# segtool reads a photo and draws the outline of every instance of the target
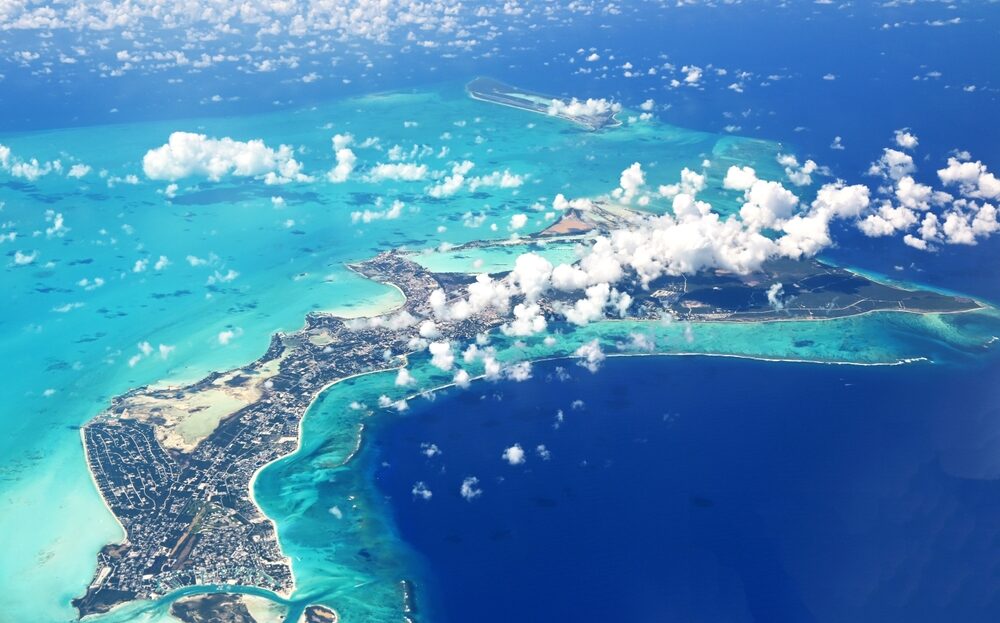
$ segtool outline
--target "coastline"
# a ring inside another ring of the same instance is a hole
[[[303,431],[304,423],[309,412],[325,392],[339,383],[364,376],[397,370],[406,365],[405,363],[401,366],[359,373],[338,379],[322,387],[310,402],[298,424],[298,431],[295,448],[289,452],[268,462],[261,466],[253,473],[249,482],[249,499],[260,513],[273,527],[278,548],[281,552],[289,567],[292,577],[292,585],[287,595],[275,590],[275,594],[290,600],[297,590],[297,585],[293,562],[281,546],[280,531],[276,521],[265,512],[255,496],[255,487],[257,479],[261,472],[272,465],[295,455],[301,450],[303,443]],[[363,423],[356,436],[355,448],[348,455],[340,465],[346,465],[356,454],[360,450],[364,428]]]
[[[248,483],[248,499],[274,531],[275,544],[288,568],[291,580],[289,589],[279,591],[270,591],[254,585],[240,585],[246,588],[262,590],[288,600],[298,591],[292,560],[281,546],[280,531],[276,521],[265,513],[255,495],[256,480],[264,469],[301,451],[303,444],[303,429],[306,416],[325,392],[342,381],[398,370],[409,365],[409,358],[415,351],[397,355],[399,363],[386,367],[360,372],[332,380],[314,391],[298,422],[294,449],[263,464],[252,473]],[[894,366],[922,362],[933,363],[928,357],[899,358],[893,361],[869,362],[759,356],[735,353],[682,351],[678,352],[627,352],[607,353],[606,357],[667,356],[715,356],[784,363],[805,363],[835,365],[878,366]],[[856,316],[865,316],[874,312],[891,313],[904,312],[921,315],[929,315],[979,312],[986,308],[976,300],[977,308],[939,312],[929,312],[900,309],[877,309],[835,317],[813,317],[730,320],[698,320],[692,321],[672,320],[683,324],[698,325],[726,324],[733,325],[750,325],[755,323],[834,320],[844,320]],[[342,461],[341,466],[350,463],[360,450],[366,427],[362,422],[355,435],[354,447]],[[359,316],[356,318],[370,318],[388,315],[399,309],[405,309],[409,301],[404,291],[394,283],[383,282],[399,291],[404,299],[401,305],[388,306],[377,316]],[[578,359],[572,352],[557,355],[543,355],[536,358],[527,357],[525,361],[537,362]],[[426,395],[454,386],[454,381],[404,396],[401,400],[408,401],[420,395]],[[650,323],[663,322],[664,319],[643,320],[605,318],[601,323],[611,326],[619,322]],[[94,472],[90,469],[89,455],[87,461],[88,472],[96,488],[97,482]],[[343,318],[327,312],[317,312],[316,317],[326,316],[343,320]],[[127,532],[115,516],[125,536],[121,543],[128,542]],[[310,313],[303,324],[304,329],[311,327]],[[348,268],[363,275],[355,265],[347,264]],[[480,380],[487,377],[481,373],[469,380]],[[113,512],[102,494],[102,501],[109,512]],[[86,449],[83,425],[79,430]],[[281,336],[287,334],[279,331],[271,336]]]

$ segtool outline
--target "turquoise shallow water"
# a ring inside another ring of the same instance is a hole
[[[77,428],[104,407],[112,395],[149,383],[193,378],[257,358],[275,330],[294,330],[311,309],[364,315],[399,304],[397,291],[357,277],[342,265],[391,247],[422,248],[506,236],[511,214],[530,214],[526,232],[546,226],[536,202],[547,206],[559,191],[573,197],[599,194],[616,187],[618,173],[634,161],[648,162],[651,181],[670,183],[680,168],[713,159],[706,198],[723,208],[735,206],[733,196],[717,188],[729,163],[753,164],[762,175],[778,174],[775,144],[707,134],[650,123],[604,133],[586,133],[561,121],[468,100],[458,84],[433,91],[365,97],[264,116],[83,128],[0,137],[19,156],[87,163],[94,170],[80,182],[51,175],[31,183],[0,178],[1,219],[17,238],[0,244],[4,262],[4,314],[0,322],[0,399],[5,436],[0,437],[0,531],[18,535],[0,561],[0,610],[13,621],[70,621],[75,615],[68,602],[90,582],[97,549],[122,535],[89,480]],[[276,521],[299,584],[298,599],[317,599],[371,620],[390,619],[399,607],[399,580],[421,565],[399,542],[378,501],[366,487],[365,472],[342,467],[369,410],[344,408],[357,400],[373,406],[382,392],[395,396],[391,375],[376,375],[333,387],[305,419],[302,451],[262,472],[257,491],[260,503]],[[564,355],[590,339],[600,339],[610,351],[637,331],[654,333],[661,350],[878,364],[919,357],[960,358],[983,351],[983,343],[998,331],[992,314],[922,317],[894,314],[819,323],[693,326],[602,323],[565,337],[556,353],[536,340],[506,347],[500,357],[507,360]],[[334,133],[353,132],[357,143],[377,136],[384,150],[357,147],[359,174],[349,182],[268,186],[256,180],[184,181],[172,202],[163,197],[165,185],[143,179],[140,162],[146,150],[159,146],[176,129],[295,145],[307,172],[319,177],[334,164],[329,140]],[[425,161],[432,170],[448,171],[451,159],[472,159],[479,174],[505,169],[528,177],[520,189],[486,189],[433,200],[422,193],[430,181],[370,183],[360,179],[365,167],[387,159],[386,149],[395,145],[430,145]],[[487,267],[501,268],[514,254],[493,250],[421,258],[450,270],[471,270],[477,255]],[[400,218],[353,224],[350,212],[368,207],[379,197],[407,204]],[[165,604],[131,606],[108,620],[158,620]],[[413,371],[427,388],[447,381],[418,360]],[[46,210],[63,215],[66,230],[47,233]],[[38,253],[34,264],[16,266],[14,252]],[[546,249],[555,258],[571,257],[572,247]],[[106,181],[135,174],[139,184]],[[161,255],[170,261],[161,271],[152,268]],[[134,272],[136,261],[150,260],[145,272]],[[233,336],[225,345],[217,338],[222,331]]]

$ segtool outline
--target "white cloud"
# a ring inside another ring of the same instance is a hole
[[[382,210],[372,210],[366,209],[362,211],[353,211],[351,214],[352,223],[370,223],[377,220],[393,220],[400,217],[405,206],[400,200],[394,200],[389,208]]]
[[[503,451],[501,458],[512,466],[524,464],[526,459],[524,449],[518,444],[514,444]]]
[[[884,202],[875,213],[870,214],[858,223],[858,228],[868,237],[880,237],[892,235],[899,231],[904,231],[918,222],[918,218],[914,211],[905,207],[895,207],[889,202]]]
[[[930,209],[930,203],[934,198],[934,194],[933,189],[929,186],[918,183],[910,176],[906,176],[897,181],[895,188],[895,194],[901,205],[912,210],[920,210],[924,211]]]
[[[890,148],[885,148],[880,159],[872,164],[869,169],[869,174],[882,176],[892,180],[898,180],[916,171],[913,159],[910,155]]]
[[[527,223],[528,218],[526,214],[520,213],[511,216],[508,226],[509,231],[517,231],[523,228]]]
[[[71,166],[68,172],[67,171],[67,176],[72,178],[79,179],[83,178],[91,171],[91,167],[87,165],[78,163]]]
[[[32,182],[59,169],[59,161],[42,163],[33,158],[27,161],[17,160],[12,160],[8,166],[9,171],[12,176],[22,178]]]
[[[331,140],[333,148],[335,152],[348,147],[354,142],[354,136],[348,132],[343,134],[335,134]]]
[[[748,166],[739,167],[735,166],[730,166],[724,179],[723,184],[724,188],[733,190],[746,191],[758,180],[755,170]]]
[[[50,224],[46,227],[45,231],[47,238],[58,237],[63,237],[70,229],[66,227],[63,215],[52,210],[47,210],[45,214],[45,221]]]
[[[682,194],[694,197],[705,188],[707,183],[705,175],[696,172],[686,167],[681,170],[681,180],[679,184],[661,185],[658,190],[661,196],[670,198],[674,198]]]
[[[341,147],[335,151],[336,164],[327,174],[327,180],[334,183],[341,183],[347,180],[354,169],[357,161],[357,157],[352,150],[346,147]],[[336,136],[334,141],[336,144]]]
[[[520,303],[514,306],[513,313],[514,319],[500,328],[505,335],[524,337],[536,334],[546,330],[547,326],[547,322],[544,316],[541,312],[540,306],[536,303],[528,304]]]
[[[683,81],[690,85],[694,85],[698,84],[702,77],[704,71],[700,67],[692,65],[686,65],[681,68],[681,70],[685,75]]]
[[[532,378],[532,365],[530,361],[524,361],[509,365],[504,369],[504,373],[507,378],[516,382],[523,382]]]
[[[470,476],[465,478],[461,484],[460,491],[461,496],[468,501],[470,501],[482,495],[482,489],[478,487],[479,483],[478,478]]]
[[[639,194],[645,184],[645,175],[639,162],[635,162],[622,172],[620,176],[619,188],[613,191],[612,195],[624,204],[630,204],[632,200]]]
[[[401,387],[408,387],[416,384],[416,380],[410,373],[407,368],[404,367],[399,369],[395,381],[395,385]]]
[[[240,336],[242,333],[241,329],[227,329],[218,333],[217,340],[219,344],[225,346],[231,343],[233,339]]]
[[[455,357],[449,342],[445,341],[429,342],[428,349],[432,356],[431,364],[443,371],[451,370],[454,364]]]
[[[462,187],[465,182],[465,177],[475,165],[472,161],[465,160],[454,164],[452,168],[452,173],[441,182],[429,188],[427,191],[430,196],[438,198],[448,197],[457,193]]]
[[[534,302],[543,294],[548,287],[553,269],[552,264],[542,256],[532,252],[528,252],[520,255],[515,261],[514,267],[510,274],[510,279],[520,290],[528,302]]]
[[[597,99],[591,98],[583,101],[573,98],[568,102],[557,99],[552,99],[547,109],[547,113],[552,116],[563,116],[574,118],[594,116],[620,112],[622,108],[620,104],[603,98]]]
[[[938,176],[945,185],[958,186],[964,196],[985,199],[1000,199],[1000,179],[988,171],[987,167],[980,161],[962,161],[953,157],[948,159],[948,167],[938,170]]]
[[[147,177],[154,180],[176,181],[183,178],[195,176],[217,181],[228,175],[260,178],[270,185],[295,181],[304,182],[313,179],[301,172],[301,165],[293,156],[293,149],[286,144],[272,150],[260,138],[244,142],[225,137],[221,139],[210,138],[205,135],[186,132],[173,132],[165,145],[148,151],[143,158],[143,170]]]
[[[896,130],[894,136],[896,145],[905,149],[913,149],[917,147],[919,143],[918,137],[905,129]]]
[[[474,192],[481,187],[496,187],[506,189],[518,188],[524,184],[524,176],[512,173],[505,169],[503,172],[495,171],[487,175],[474,177],[469,180],[468,184],[470,192]]]
[[[768,229],[773,228],[791,217],[799,202],[798,197],[779,183],[771,181],[757,180],[752,185],[745,193],[746,203],[740,208],[740,215],[744,223],[752,229]]]
[[[599,369],[606,357],[599,344],[598,340],[595,339],[582,345],[575,351],[575,355],[580,358],[578,365],[586,368],[592,373],[596,373]]]
[[[424,482],[420,481],[415,483],[412,489],[412,494],[414,498],[429,501],[432,497],[432,492]]]
[[[812,184],[812,174],[819,170],[818,164],[811,160],[807,160],[800,165],[795,155],[785,154],[779,154],[777,161],[784,167],[785,173],[789,180],[796,186],[806,186]]]
[[[785,305],[783,298],[784,292],[782,283],[774,283],[767,289],[767,299],[770,306],[777,311],[783,310]]]
[[[418,181],[425,178],[428,171],[427,166],[423,164],[407,163],[379,163],[372,168],[368,174],[369,180],[376,182],[385,180],[404,181]]]
[[[38,252],[34,251],[26,253],[19,250],[15,251],[14,260],[14,265],[19,266],[23,266],[31,264],[35,262],[38,256]]]

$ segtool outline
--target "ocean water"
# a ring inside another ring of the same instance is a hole
[[[985,6],[961,28],[924,28],[943,11],[932,2],[903,17],[856,5],[848,18],[817,15],[812,2],[786,8],[786,19],[746,2],[722,19],[704,7],[597,28],[609,15],[582,16],[556,33],[514,30],[491,58],[457,58],[353,77],[352,87],[333,80],[291,87],[287,76],[190,74],[176,87],[135,74],[109,84],[89,77],[56,87],[3,66],[1,141],[23,157],[87,163],[94,171],[80,182],[49,175],[31,183],[0,177],[0,223],[19,236],[0,245],[3,276],[0,322],[0,531],[10,537],[0,561],[0,620],[49,623],[74,619],[69,603],[91,581],[97,549],[122,535],[88,479],[77,430],[116,394],[144,384],[188,380],[250,361],[264,351],[272,331],[296,329],[313,309],[368,315],[400,303],[397,291],[360,279],[342,265],[392,247],[422,251],[479,239],[506,239],[511,215],[529,213],[528,232],[546,226],[534,203],[608,192],[629,163],[642,161],[652,183],[674,183],[680,169],[712,160],[705,197],[725,212],[736,207],[736,195],[718,188],[728,164],[753,165],[764,178],[783,179],[774,154],[791,151],[831,166],[832,174],[856,183],[895,129],[911,125],[921,136],[921,180],[958,147],[993,165],[1000,159],[997,125],[981,121],[996,107],[996,89],[988,70],[997,6]],[[565,356],[594,338],[611,354],[638,354],[624,347],[636,331],[655,339],[658,351],[694,356],[610,359],[596,376],[567,361],[538,364],[529,384],[486,384],[414,398],[403,415],[375,409],[378,396],[404,397],[387,373],[333,386],[305,417],[301,450],[260,473],[256,499],[277,524],[299,585],[292,609],[317,601],[336,607],[347,621],[398,621],[403,578],[414,582],[421,621],[584,616],[636,621],[623,602],[684,620],[993,620],[998,611],[993,600],[995,434],[988,390],[998,376],[991,339],[1000,333],[995,311],[952,316],[881,314],[828,322],[708,325],[603,323],[563,336],[556,351],[536,340],[495,340],[503,361]],[[321,177],[333,164],[333,133],[380,138],[383,150],[357,148],[360,170],[385,159],[390,146],[430,145],[429,167],[446,172],[452,160],[472,159],[477,174],[506,169],[529,176],[523,187],[429,200],[422,183],[266,185],[256,181],[182,182],[175,200],[141,174],[141,157],[179,129],[294,146],[308,173]],[[1000,240],[927,254],[843,229],[827,257],[900,279],[1000,302],[1000,279],[971,267],[995,265]],[[468,100],[458,78],[479,72],[543,91],[620,99],[633,107],[654,96],[660,120],[593,135],[553,119]],[[565,55],[583,44],[644,66],[669,61],[729,70],[701,87],[664,93],[657,78],[624,78],[616,67],[586,75],[569,70]],[[417,258],[437,270],[501,269],[514,257],[511,248],[430,253]],[[155,602],[132,604],[101,620],[166,622],[169,603],[185,591]],[[372,208],[378,198],[407,204],[400,219],[353,224],[350,212]],[[707,358],[698,355],[884,365],[921,359],[899,367],[798,364]],[[418,357],[410,367],[424,389],[449,380]],[[485,493],[471,504],[457,497],[459,481],[477,475]],[[498,454],[513,442],[530,451],[525,466],[505,466]],[[740,95],[725,88],[741,69],[756,74]],[[420,480],[435,492],[429,504],[417,505],[410,490]],[[63,215],[68,231],[48,233],[47,209]],[[430,461],[419,452],[421,442],[437,443],[445,453]],[[552,260],[573,257],[571,245],[543,249]],[[39,253],[30,266],[13,266],[14,251]],[[235,96],[213,108],[197,103],[219,92]],[[547,380],[561,364],[573,377],[564,383]],[[830,151],[832,136],[843,135],[847,151]],[[880,33],[883,22],[905,21],[906,27]],[[68,66],[54,69],[54,81],[75,74]],[[154,352],[129,364],[147,340]],[[566,413],[566,426],[552,429],[558,408]],[[534,449],[542,442],[553,454],[542,462]],[[133,173],[140,183],[107,182]]]
[[[429,443],[445,449],[444,439],[462,446],[461,456],[480,461],[474,465],[492,475],[500,454],[481,451],[486,444],[507,443],[502,422],[516,405],[531,405],[541,393],[549,397],[533,412],[546,415],[518,420],[533,431],[552,429],[559,408],[571,418],[575,388],[588,387],[581,400],[593,400],[592,417],[613,416],[610,398],[622,394],[623,377],[614,372],[623,366],[649,396],[662,395],[661,370],[684,371],[677,383],[693,393],[686,404],[696,404],[695,389],[725,383],[725,372],[757,371],[756,382],[767,383],[773,392],[812,373],[817,378],[807,391],[814,392],[843,373],[857,379],[870,370],[876,383],[886,369],[894,369],[899,392],[907,388],[905,378],[965,374],[970,385],[997,371],[990,338],[1000,330],[1000,318],[991,312],[949,315],[873,314],[841,320],[750,324],[722,323],[688,325],[608,321],[563,335],[556,346],[545,345],[540,338],[516,341],[493,338],[499,361],[550,360],[534,365],[533,380],[523,384],[480,381],[467,390],[425,391],[450,385],[451,377],[430,365],[427,355],[412,356],[408,366],[419,390],[395,387],[395,372],[371,374],[334,385],[323,394],[303,419],[301,450],[262,470],[255,487],[257,501],[278,526],[283,549],[292,558],[298,587],[294,603],[327,603],[351,620],[398,621],[404,579],[412,583],[419,621],[468,620],[483,602],[466,598],[465,588],[447,583],[452,574],[479,573],[485,586],[504,585],[506,572],[488,562],[492,547],[471,567],[431,552],[443,534],[413,501],[412,487],[423,481],[434,493],[430,505],[447,496],[455,497],[463,476],[477,474],[471,467],[456,466],[420,454]],[[596,338],[614,363],[594,375],[575,364],[574,349]],[[691,356],[659,357],[629,349],[631,334],[642,333],[662,353]],[[597,518],[572,535],[583,543],[607,538]],[[396,400],[410,398],[405,412],[375,407],[381,395]],[[630,538],[657,541],[662,534],[652,526],[637,525]],[[583,449],[592,448],[613,431],[595,426]],[[468,517],[470,529],[483,530],[495,524],[479,513]],[[641,481],[645,474],[622,469],[607,477]],[[565,586],[555,586],[550,594],[553,609],[566,598]],[[539,475],[539,486],[560,486],[548,471]],[[572,382],[554,381],[557,366],[569,371]],[[575,559],[553,557],[551,565],[575,564]],[[603,594],[611,601],[630,597],[610,592]],[[582,510],[578,507],[566,507],[567,518]],[[446,505],[438,511],[449,516],[455,509]],[[621,565],[631,556],[623,545]],[[733,397],[745,396],[745,390],[735,387]],[[472,364],[470,374],[483,373]],[[933,359],[897,365],[918,358]],[[495,502],[510,505],[508,497]],[[728,357],[703,357],[707,353]],[[414,441],[425,430],[427,437]]]
[[[431,574],[417,590],[430,621],[575,620],[670,621],[994,621],[1000,614],[997,576],[1000,456],[995,385],[1000,379],[997,358],[974,365],[926,365],[868,368],[700,358],[663,358],[610,360],[596,376],[569,362],[539,363],[530,382],[483,383],[416,405],[407,417],[380,419],[361,458],[375,469],[377,486],[391,505],[401,536],[417,550]],[[481,495],[469,501],[459,494],[463,479],[476,476]],[[524,464],[512,465],[502,459],[503,451],[516,443],[525,450]],[[411,493],[418,481],[433,493],[428,501]],[[422,450],[430,442],[440,451],[429,458]]]
[[[119,526],[105,509],[87,474],[78,429],[119,393],[141,385],[195,379],[210,371],[239,365],[260,356],[274,330],[295,330],[310,310],[332,310],[349,315],[369,315],[399,304],[397,291],[359,278],[343,266],[389,248],[421,249],[511,235],[506,223],[516,212],[532,215],[524,231],[540,230],[547,223],[532,205],[549,204],[559,191],[582,197],[615,188],[618,173],[635,159],[652,162],[672,181],[682,166],[696,166],[714,151],[729,153],[739,140],[650,122],[605,134],[588,134],[560,121],[467,99],[461,81],[409,92],[344,99],[305,109],[262,114],[71,128],[3,135],[0,140],[19,157],[87,164],[93,171],[80,181],[51,174],[30,182],[11,178],[0,180],[4,227],[18,236],[2,244],[5,312],[0,320],[0,362],[3,435],[0,439],[0,530],[20,536],[0,561],[1,609],[14,620],[65,621],[75,616],[68,603],[91,581],[97,549],[122,537]],[[334,164],[330,138],[338,132],[379,139],[383,150],[357,148],[360,170],[386,159],[392,145],[450,147],[448,157],[426,157],[430,168],[447,172],[452,160],[471,159],[480,174],[506,169],[527,176],[525,186],[431,200],[422,191],[432,181],[371,184],[358,177],[343,184],[269,185],[233,177],[216,183],[183,181],[173,200],[164,195],[166,184],[147,181],[140,166],[143,153],[164,143],[175,129],[295,145],[306,172],[321,177]],[[407,204],[399,219],[352,223],[351,211],[375,208],[377,198]],[[741,152],[778,176],[774,144],[753,140]],[[714,194],[721,205],[735,205],[735,196],[720,189],[722,165],[713,172]],[[35,262],[21,266],[13,261],[16,252],[35,255]],[[462,224],[466,213],[482,216],[481,223]],[[168,259],[161,271],[153,267],[162,256]],[[217,338],[223,331],[232,336],[225,345]]]

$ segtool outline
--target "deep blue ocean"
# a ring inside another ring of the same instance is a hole
[[[425,604],[441,621],[762,621],[775,622],[996,621],[1000,615],[1000,426],[996,387],[1000,377],[998,361],[973,367],[931,365],[869,368],[669,357],[611,360],[596,376],[563,361],[539,364],[531,382],[481,385],[422,404],[410,416],[377,428],[371,455],[379,487],[390,501],[402,536],[416,547],[433,573]],[[470,501],[458,494],[462,479],[475,475],[483,494]],[[500,457],[505,448],[517,443],[527,452],[524,464],[510,465]],[[410,493],[417,481],[434,493],[429,502]],[[428,459],[420,444],[435,443],[441,453]],[[542,444],[550,455],[545,461],[535,449]],[[572,376],[559,381],[561,366]]]

